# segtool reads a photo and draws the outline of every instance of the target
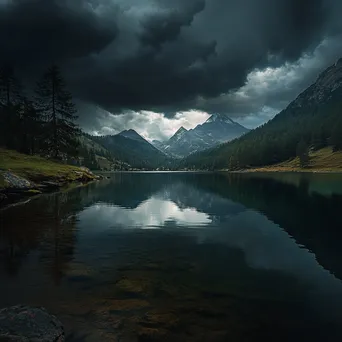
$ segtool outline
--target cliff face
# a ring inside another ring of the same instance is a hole
[[[337,97],[342,95],[342,57],[334,64],[321,73],[315,83],[299,95],[289,106],[290,109],[294,109],[306,106],[311,106],[318,105],[326,103],[330,100]]]

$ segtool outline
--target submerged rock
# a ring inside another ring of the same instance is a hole
[[[61,186],[59,183],[51,181],[43,181],[39,183],[39,188],[41,188],[47,191],[59,190]]]
[[[143,318],[138,321],[138,328],[137,332],[139,341],[163,341],[172,331],[176,330],[179,323],[179,319],[176,314],[170,313],[165,313],[156,311],[152,311],[146,314],[145,314]]]
[[[0,310],[0,341],[15,342],[61,342],[65,341],[63,325],[61,323],[55,316],[51,315],[43,308],[37,308],[20,305]]]

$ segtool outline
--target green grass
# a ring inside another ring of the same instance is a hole
[[[251,171],[256,171],[260,172],[265,171],[284,172],[291,171],[314,172],[342,172],[342,151],[333,152],[331,148],[327,147],[314,152],[310,153],[310,159],[308,167],[304,168],[300,167],[299,159],[297,158],[277,164],[254,169],[251,169]]]
[[[62,180],[73,181],[80,177],[75,171],[81,172],[90,178],[94,178],[93,177],[77,167],[63,164],[45,159],[37,156],[32,156],[19,153],[15,151],[0,148],[0,170],[10,171],[17,175],[32,181],[45,180]],[[3,177],[0,173],[0,188],[5,186]]]

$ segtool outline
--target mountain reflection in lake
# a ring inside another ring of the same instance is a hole
[[[342,228],[342,177],[338,175],[265,174],[237,175],[201,173],[114,173],[109,179],[57,194],[42,196],[24,205],[13,207],[0,212],[0,307],[21,303],[44,306],[62,320],[66,327],[69,341],[256,341],[262,338],[266,341],[333,341],[342,338],[340,323],[342,316]]]

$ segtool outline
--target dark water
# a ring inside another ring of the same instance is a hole
[[[303,175],[297,174],[243,175],[180,173],[113,173],[110,179],[61,193],[40,197],[24,205],[13,207],[0,212],[0,307],[21,303],[44,306],[64,322],[69,341],[339,341],[342,333],[342,175]]]

